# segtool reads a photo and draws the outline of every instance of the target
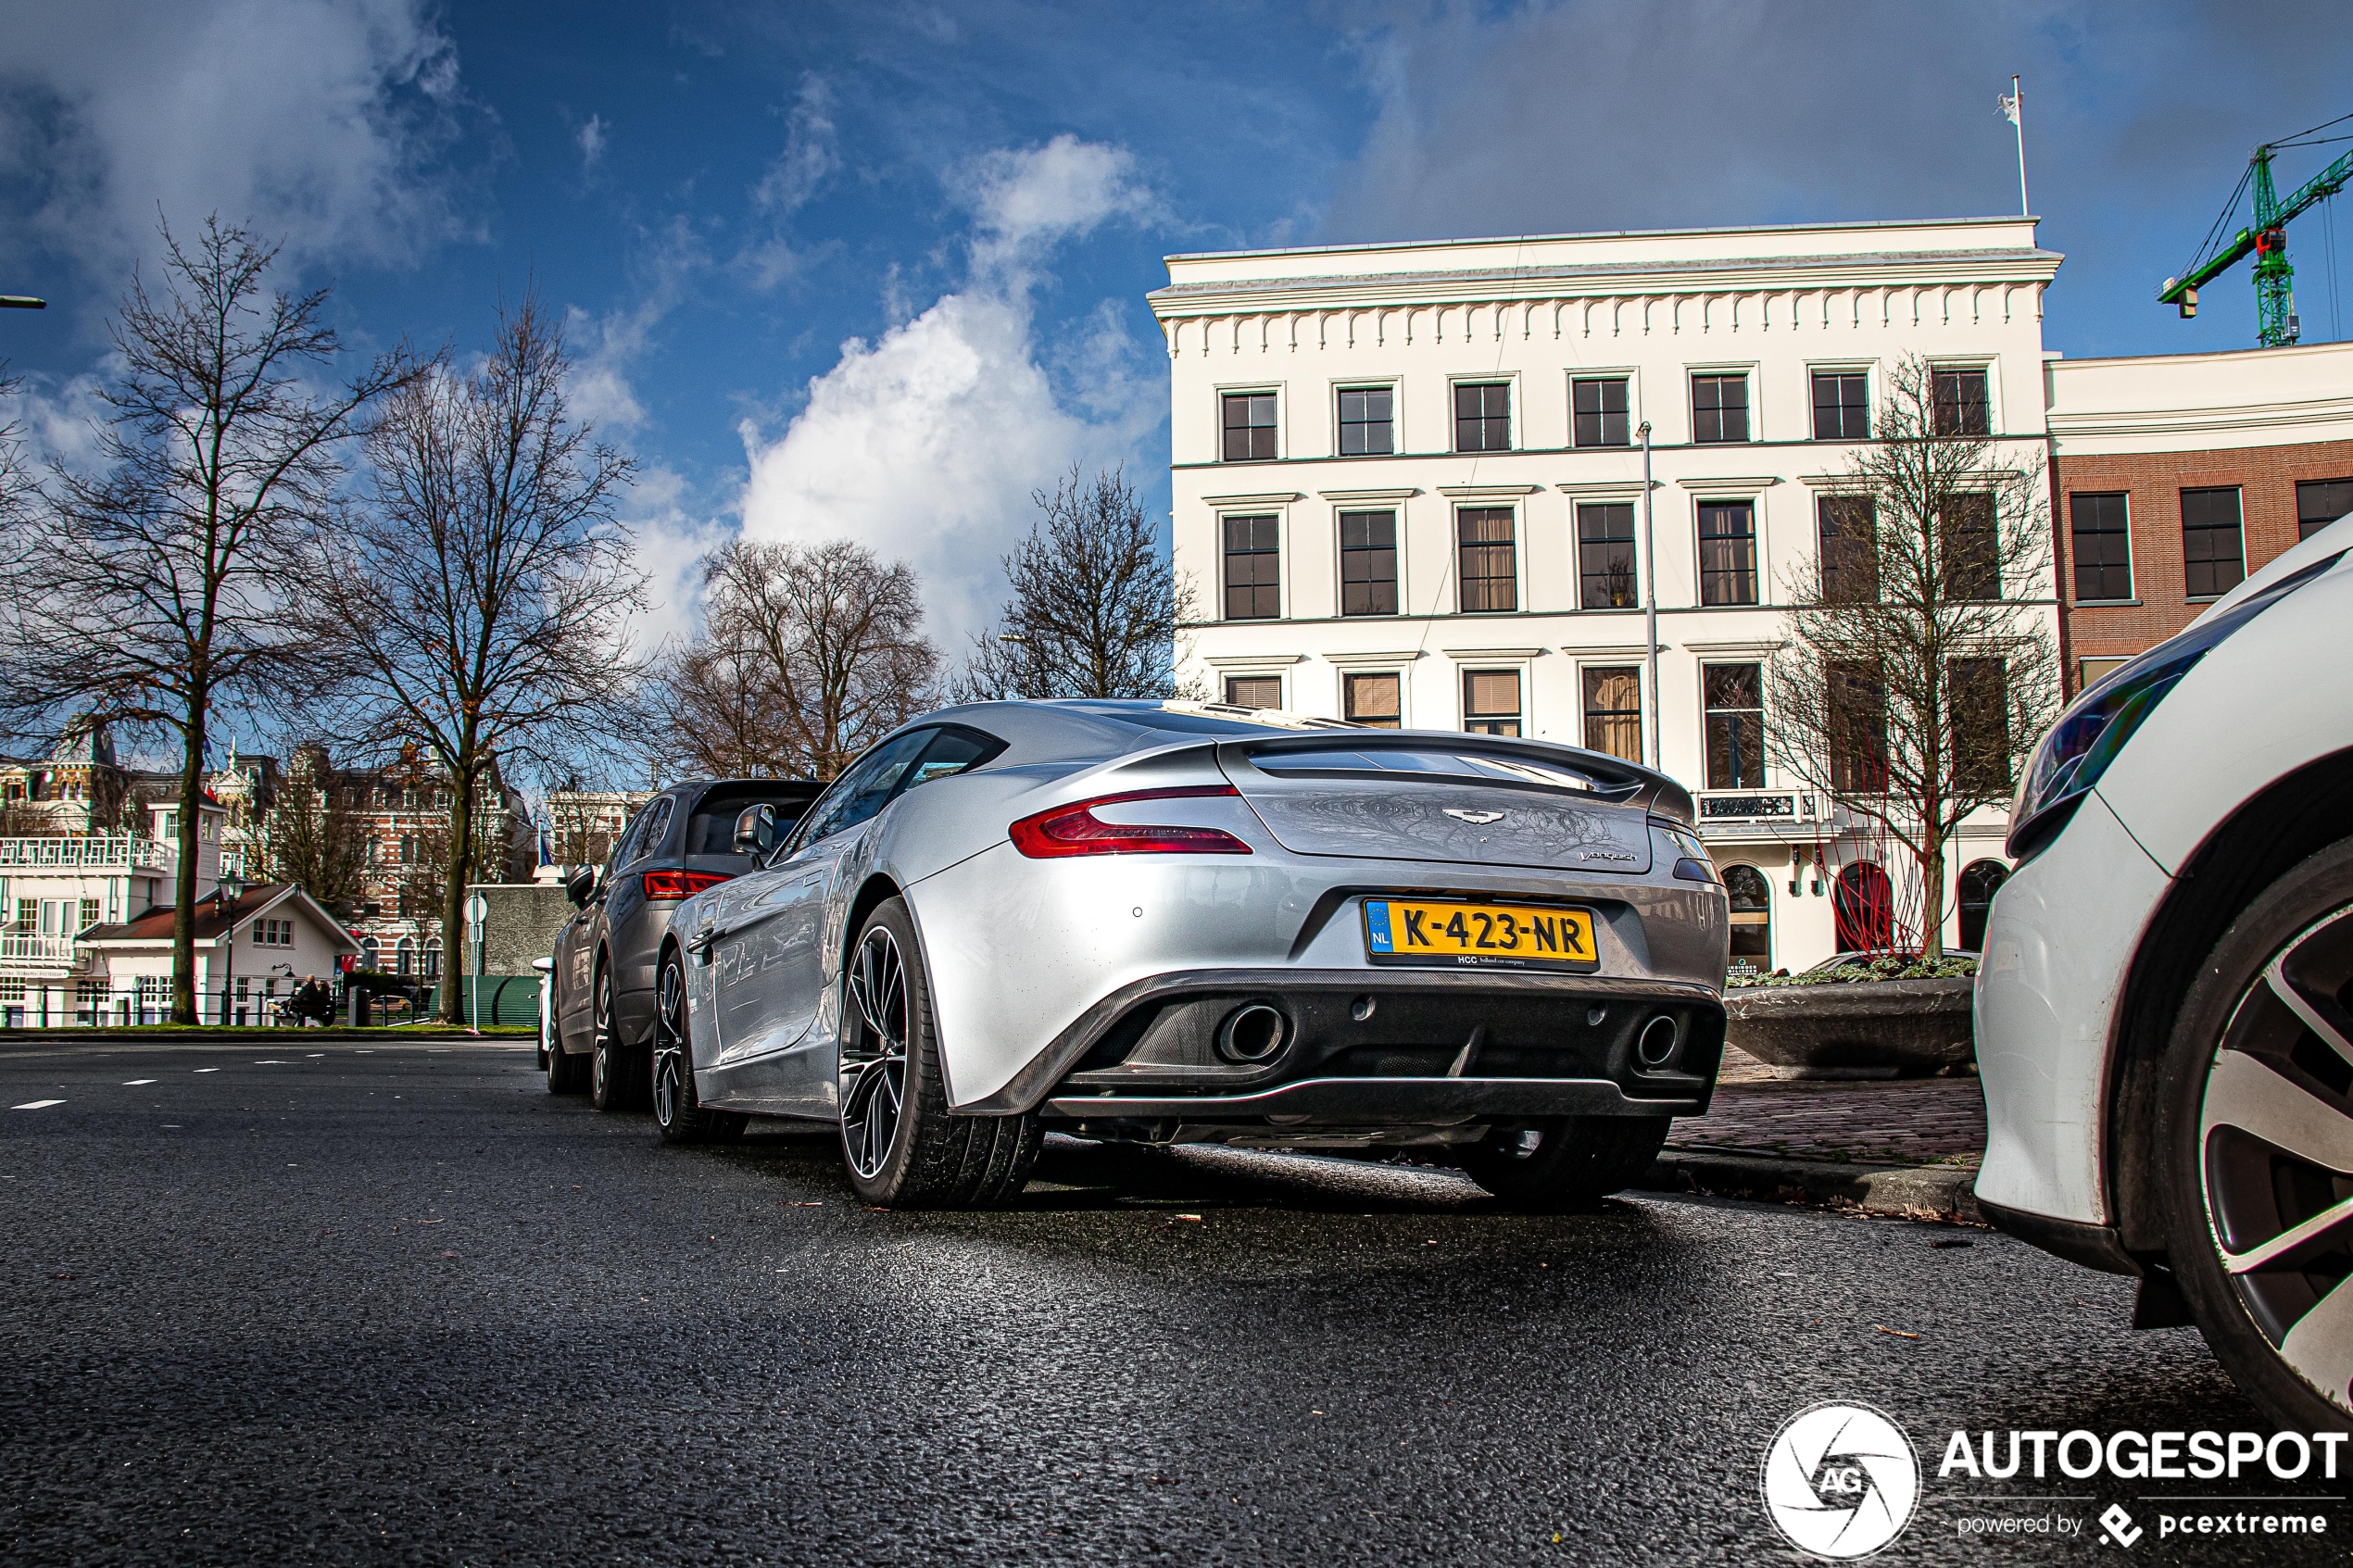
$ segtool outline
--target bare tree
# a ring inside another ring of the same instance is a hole
[[[1165,698],[1181,695],[1174,676],[1178,626],[1191,618],[1192,594],[1160,550],[1157,536],[1120,469],[1099,473],[1089,482],[1076,465],[1051,490],[1032,492],[1043,518],[1003,563],[1013,595],[996,625],[977,634],[951,687],[957,701],[1068,697]]]
[[[92,474],[57,470],[39,539],[13,576],[13,700],[20,712],[53,713],[70,704],[83,721],[171,735],[181,747],[171,1019],[195,1022],[193,929],[208,725],[219,704],[269,696],[280,683],[303,681],[308,638],[285,609],[286,575],[322,520],[341,470],[334,453],[364,408],[416,374],[403,352],[386,353],[333,392],[317,391],[313,378],[338,359],[342,345],[325,318],[328,289],[289,296],[266,282],[278,249],[213,218],[189,247],[164,230],[166,294],[156,299],[135,280],[110,332],[123,371],[103,393],[110,416],[98,433],[101,462]]]
[[[845,540],[816,545],[738,541],[706,558],[706,629],[673,665],[661,701],[668,721],[679,725],[683,759],[755,773],[831,779],[881,735],[934,705],[939,656],[921,632],[923,614],[917,577],[904,563],[883,564],[868,548]]]
[[[1787,573],[1789,637],[1768,676],[1768,746],[1780,768],[1878,823],[1910,854],[1921,886],[1923,956],[1941,958],[1945,846],[1970,812],[2010,798],[2017,767],[2057,710],[2057,653],[2036,602],[2049,598],[2050,540],[2042,466],[1994,439],[1967,383],[1909,357],[1891,372],[1872,443],[1851,457],[1845,475],[1822,498],[1820,558]]]
[[[340,537],[311,551],[308,574],[313,633],[342,654],[358,732],[378,746],[408,742],[434,763],[451,801],[436,898],[442,930],[459,931],[478,798],[495,776],[496,760],[609,744],[611,716],[626,709],[639,671],[625,650],[624,616],[643,602],[643,581],[611,510],[635,465],[569,416],[563,387],[568,367],[559,322],[532,296],[517,311],[502,311],[496,343],[482,365],[466,374],[438,365],[391,397],[369,433],[370,481],[365,503],[351,509]],[[459,1018],[456,987],[444,988],[442,1017]]]
[[[368,834],[362,819],[350,809],[344,789],[339,788],[325,747],[314,744],[297,747],[260,829],[261,847],[270,878],[295,884],[340,919],[348,918],[360,897],[366,876]]]

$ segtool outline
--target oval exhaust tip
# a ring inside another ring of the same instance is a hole
[[[1662,1014],[1655,1017],[1644,1025],[1637,1039],[1635,1052],[1638,1060],[1643,1067],[1654,1070],[1664,1068],[1675,1059],[1680,1046],[1680,1031],[1673,1017]]]
[[[1287,1036],[1287,1022],[1282,1012],[1265,1003],[1248,1003],[1228,1014],[1220,1025],[1216,1042],[1219,1054],[1233,1062],[1251,1063],[1265,1061],[1279,1050]]]

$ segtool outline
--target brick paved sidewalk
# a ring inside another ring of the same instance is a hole
[[[1976,1077],[1851,1081],[1777,1079],[1756,1060],[1728,1047],[1719,1084],[1707,1116],[1677,1120],[1667,1142],[1669,1149],[1744,1151],[1788,1158],[1914,1164],[1939,1163],[1974,1168],[1982,1159],[1986,1127],[1982,1089]]]

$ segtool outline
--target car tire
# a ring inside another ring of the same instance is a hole
[[[684,958],[674,949],[665,952],[657,975],[651,1077],[651,1105],[658,1130],[664,1141],[685,1144],[734,1142],[741,1137],[749,1120],[745,1113],[706,1109],[698,1098],[688,1039]]]
[[[553,1095],[574,1095],[586,1088],[588,1062],[584,1057],[567,1054],[561,1047],[560,1032],[550,1019],[542,1019],[541,1064],[544,1070],[547,1092]]]
[[[610,969],[600,969],[596,978],[590,1059],[590,1098],[599,1111],[621,1111],[639,1109],[649,1086],[649,1071],[640,1070],[641,1053],[621,1040],[617,1022],[617,1000]]]
[[[2252,1400],[2284,1429],[2353,1431],[2353,1215],[2321,1219],[2342,1201],[2353,1160],[2353,839],[2345,839],[2307,859],[2267,888],[2233,922],[2206,960],[2178,1015],[2160,1073],[2160,1143],[2171,1267],[2194,1318],[2219,1360]],[[2306,1224],[2301,1242],[2275,1245]]]
[[[1461,1168],[1483,1189],[1514,1207],[1541,1210],[1589,1208],[1639,1180],[1655,1161],[1669,1127],[1668,1118],[1597,1116],[1535,1119],[1497,1125],[1482,1142],[1464,1148],[1459,1154]]]
[[[1021,1192],[1043,1143],[1036,1114],[981,1116],[955,1114],[948,1106],[930,994],[910,914],[903,901],[893,897],[874,909],[852,946],[843,978],[843,1022],[837,1076],[840,1134],[844,1162],[851,1186],[867,1204],[893,1208],[978,1208],[1000,1205]]]

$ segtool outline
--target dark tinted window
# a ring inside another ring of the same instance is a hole
[[[1342,615],[1392,614],[1397,611],[1396,520],[1393,511],[1340,513]]]
[[[2182,490],[2181,498],[2184,549],[2186,596],[2194,599],[2220,596],[2237,585],[2245,576],[2239,492],[2235,486]]]
[[[1992,495],[1966,495],[1953,496],[1948,503],[1941,538],[1947,596],[1955,600],[1992,601],[2002,597],[1996,509]]]
[[[1821,599],[1829,603],[1869,603],[1878,598],[1877,562],[1873,542],[1875,506],[1873,497],[1825,495],[1818,503]]]
[[[1753,664],[1703,666],[1707,788],[1760,788],[1764,782],[1761,666]]]
[[[651,802],[641,815],[640,825],[631,835],[626,858],[622,863],[625,865],[648,857],[659,851],[675,806],[674,797],[662,796]]]
[[[1223,521],[1225,566],[1225,610],[1227,620],[1269,619],[1278,616],[1278,588],[1277,519],[1272,515],[1225,518]]]
[[[1634,533],[1634,507],[1626,503],[1596,503],[1577,506],[1579,606],[1587,609],[1631,608],[1637,603]]]
[[[905,733],[870,751],[835,782],[802,831],[799,843],[813,843],[869,821],[886,806],[937,732],[932,729]]]
[[[1385,388],[1342,390],[1339,395],[1340,433],[1340,455],[1384,455],[1393,453],[1393,390]]]
[[[1692,376],[1693,440],[1698,443],[1746,442],[1749,437],[1745,375]]]
[[[1226,702],[1231,706],[1262,709],[1279,709],[1282,704],[1280,677],[1227,677],[1224,684]]]
[[[2353,478],[2299,482],[2296,487],[2299,538],[2309,537],[2321,528],[2353,511]]]
[[[1821,440],[1860,440],[1868,437],[1867,378],[1863,372],[1816,372],[1812,378],[1815,439]]]
[[[1277,398],[1273,393],[1229,395],[1223,396],[1223,458],[1229,461],[1274,458],[1277,455]]]
[[[2125,494],[2071,494],[2070,503],[2075,597],[2079,601],[2128,600],[2133,597],[2128,521],[2128,501]]]
[[[1579,447],[1629,445],[1629,383],[1625,378],[1579,379],[1572,383],[1573,410],[1573,444]]]
[[[1456,435],[1455,450],[1459,452],[1498,451],[1510,449],[1509,383],[1463,383],[1454,387]]]
[[[689,818],[684,853],[687,856],[735,856],[733,838],[736,819],[745,809],[764,802],[772,807],[779,830],[779,837],[788,836],[788,831],[810,803],[807,788],[794,794],[736,790],[712,790],[699,799]]]

